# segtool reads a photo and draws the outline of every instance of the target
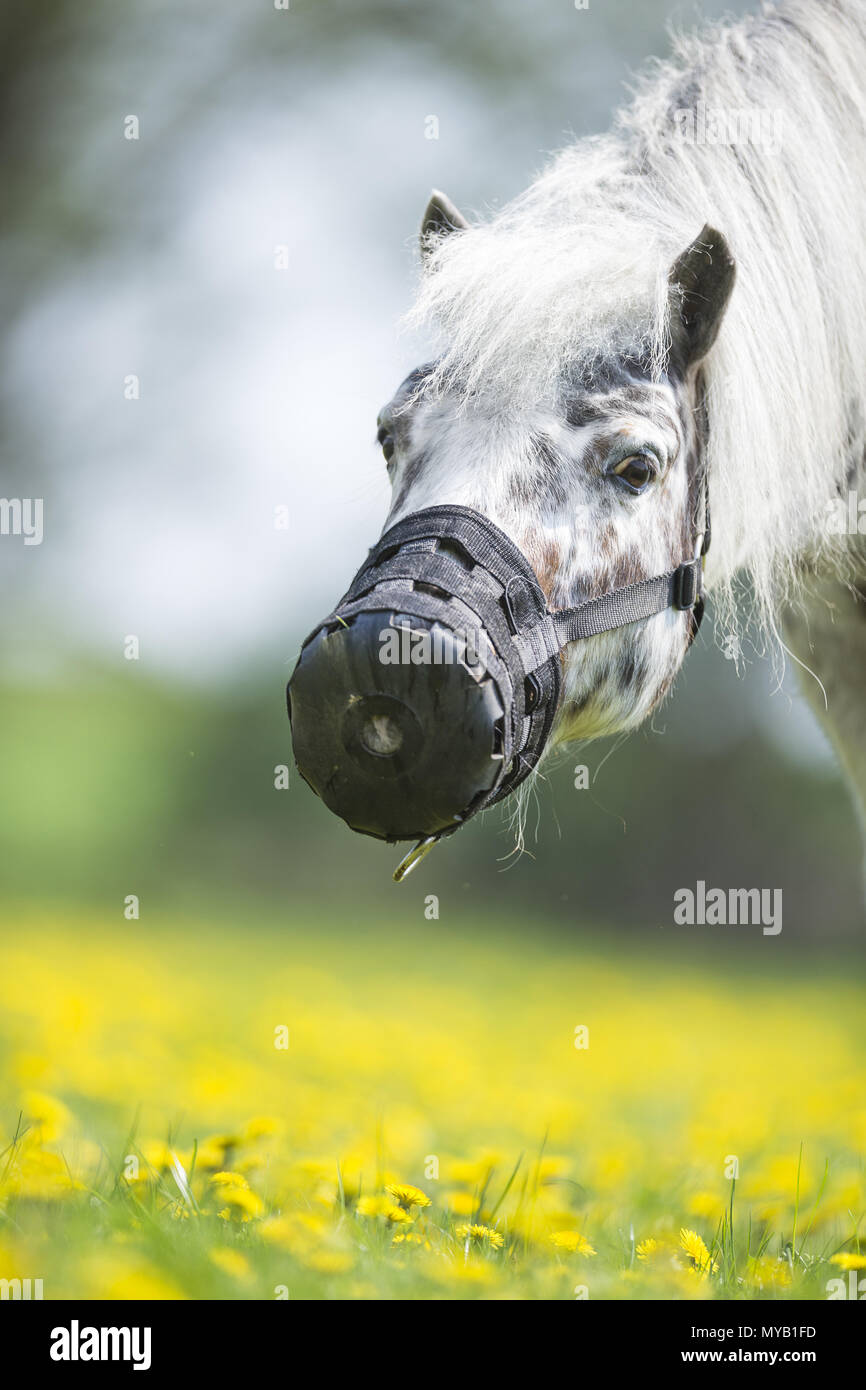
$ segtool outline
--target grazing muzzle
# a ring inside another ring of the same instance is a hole
[[[451,833],[479,811],[510,795],[537,765],[551,730],[562,688],[561,651],[567,643],[640,620],[670,607],[694,610],[693,637],[702,610],[700,554],[666,574],[615,590],[566,610],[550,611],[536,573],[521,550],[485,516],[467,507],[446,504],[413,513],[383,533],[335,609],[306,639],[287,691],[295,759],[302,778],[354,830],[389,841],[417,839],[421,842],[394,875],[401,878],[439,837]]]

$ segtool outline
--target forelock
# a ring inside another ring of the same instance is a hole
[[[667,345],[667,271],[674,253],[645,221],[626,209],[625,188],[631,181],[623,152],[613,136],[585,142],[562,154],[524,194],[487,223],[442,239],[429,258],[410,323],[433,325],[441,335],[443,350],[428,380],[428,387],[494,394],[509,408],[556,398],[564,381],[576,374],[588,379],[616,357],[638,354],[654,376],[662,375]]]

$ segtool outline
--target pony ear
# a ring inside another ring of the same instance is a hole
[[[469,224],[447,195],[438,190],[433,190],[422,219],[420,235],[420,242],[422,257],[427,258],[441,237],[466,229]]]
[[[715,341],[735,280],[736,266],[726,238],[707,223],[698,236],[675,261],[670,270],[672,355],[683,369],[694,365],[706,356]]]

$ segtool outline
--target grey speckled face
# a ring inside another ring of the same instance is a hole
[[[530,560],[552,609],[563,608],[673,569],[694,552],[700,527],[698,379],[696,373],[673,375],[655,383],[635,360],[622,360],[594,370],[592,381],[570,383],[555,405],[529,410],[516,420],[485,400],[425,392],[430,366],[413,371],[378,417],[379,435],[393,489],[388,525],[424,508],[450,502],[480,511],[502,529]],[[627,729],[642,721],[668,690],[689,645],[693,621],[689,614],[668,612],[570,646],[564,656],[565,692],[557,725],[559,738],[585,737]]]

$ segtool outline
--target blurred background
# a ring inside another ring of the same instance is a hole
[[[292,763],[283,692],[302,638],[333,603],[379,531],[386,511],[387,476],[374,440],[376,412],[426,347],[397,330],[415,286],[417,224],[432,185],[443,187],[469,215],[494,208],[523,189],[548,154],[575,136],[606,128],[636,65],[667,48],[666,28],[752,7],[743,4],[544,0],[540,4],[321,0],[126,5],[49,0],[37,7],[7,7],[2,18],[4,213],[3,496],[44,498],[44,543],[1,538],[2,612],[0,864],[6,905],[82,906],[119,917],[126,894],[136,893],[150,918],[185,907],[296,919],[302,909],[346,922],[362,902],[365,917],[401,923],[436,892],[450,921],[542,920],[566,933],[670,933],[674,889],[695,884],[783,887],[784,944],[741,927],[725,933],[724,949],[814,949],[862,924],[861,854],[853,812],[831,756],[789,673],[780,690],[768,663],[746,643],[738,667],[708,622],[671,700],[640,735],[566,754],[537,787],[521,856],[506,812],[495,811],[437,850],[402,888],[389,880],[400,851],[350,834],[291,772],[288,790],[275,787],[275,769]],[[591,789],[574,789],[575,764],[589,766]],[[139,660],[123,655],[129,635],[139,639]],[[697,950],[700,928],[681,934]]]

